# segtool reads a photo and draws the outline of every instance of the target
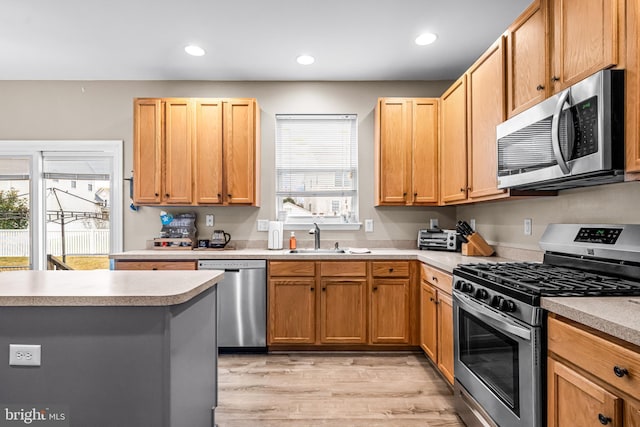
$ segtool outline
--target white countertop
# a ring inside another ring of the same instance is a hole
[[[17,271],[0,273],[0,306],[165,306],[184,303],[213,286],[223,278],[223,272],[215,270],[189,271],[114,271],[102,270],[80,271],[59,271]]]
[[[640,297],[560,297],[548,298],[542,298],[541,306],[547,310],[623,340],[640,346]]]
[[[279,260],[372,260],[380,259],[389,260],[397,259],[408,260],[417,260],[450,273],[459,263],[509,262],[514,260],[497,257],[476,257],[464,256],[457,252],[435,251],[412,249],[371,248],[369,253],[364,254],[354,253],[339,254],[325,253],[318,254],[308,253],[290,254],[288,250],[245,249],[231,250],[137,250],[111,254],[110,258],[117,260],[184,260],[217,259],[256,259]]]

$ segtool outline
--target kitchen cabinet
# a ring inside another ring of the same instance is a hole
[[[422,263],[421,268],[420,328],[420,345],[428,357],[432,360],[449,383],[453,384],[454,376],[453,311],[451,294],[452,280],[451,275],[426,265]]]
[[[371,340],[373,344],[409,344],[411,338],[410,305],[410,270],[408,261],[389,261],[387,262],[372,262],[373,279],[371,285]]]
[[[440,178],[441,182],[440,187],[441,201],[444,205],[463,202],[467,200],[467,86],[465,74],[450,86],[441,97],[440,132]]]
[[[118,270],[197,270],[197,260],[177,260],[173,261],[165,260],[117,260],[115,263],[115,269]]]
[[[313,344],[316,340],[316,293],[315,262],[281,261],[271,261],[269,265],[268,296],[268,344]]]
[[[322,344],[364,344],[367,340],[367,281],[366,277],[367,271],[366,262],[321,262],[320,267],[321,276],[320,285],[320,340]]]
[[[625,139],[626,151],[625,155],[626,163],[626,172],[634,172],[639,174],[634,175],[635,179],[640,179],[640,144],[640,4],[636,1],[629,1],[627,4],[627,34],[626,38],[627,42],[626,52],[627,64],[625,79],[626,100],[625,119],[626,128],[625,131]]]
[[[468,150],[468,189],[467,197],[472,201],[491,199],[508,196],[507,190],[497,189],[497,161],[496,126],[505,120],[504,105],[505,96],[504,55],[504,37],[500,37],[467,71],[467,92],[468,96],[467,105],[468,134],[467,138]]]
[[[438,98],[380,98],[376,107],[375,124],[375,162],[376,206],[385,205],[438,205]]]
[[[158,99],[135,99],[134,104],[134,202],[141,205],[234,205],[259,205],[258,181],[260,152],[259,133],[259,109],[254,99],[162,98]]]
[[[637,426],[640,419],[638,411],[640,395],[640,348],[567,320],[553,316],[548,318],[548,361],[547,365],[548,423],[549,427],[558,427],[566,425],[588,425]]]
[[[624,1],[616,0],[550,0],[551,18],[552,22],[550,43],[552,55],[551,60],[551,76],[552,92],[556,93],[600,70],[619,64],[619,50],[623,46],[620,28],[624,28],[624,23],[618,22],[624,18]]]
[[[508,29],[506,35],[506,48],[507,72],[506,76],[507,94],[507,116],[511,117],[525,110],[546,98],[549,86],[547,77],[548,67],[548,51],[547,34],[548,30],[547,11],[547,0],[535,0],[512,24]]]

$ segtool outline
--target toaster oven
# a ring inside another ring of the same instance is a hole
[[[461,246],[459,241],[458,234],[455,230],[437,229],[422,229],[418,231],[417,245],[420,250],[426,250],[460,251]]]

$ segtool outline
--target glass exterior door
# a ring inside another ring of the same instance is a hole
[[[30,231],[30,214],[31,204],[30,195],[31,175],[29,159],[21,158],[0,157],[0,271],[27,270],[31,268],[30,251],[31,246]]]

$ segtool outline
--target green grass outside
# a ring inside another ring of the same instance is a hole
[[[109,259],[107,255],[103,255],[101,256],[67,256],[66,264],[76,270],[109,269]],[[27,257],[0,257],[0,271],[2,271],[4,267],[24,267],[28,269],[29,262]],[[62,257],[57,257],[61,260],[62,260]]]

